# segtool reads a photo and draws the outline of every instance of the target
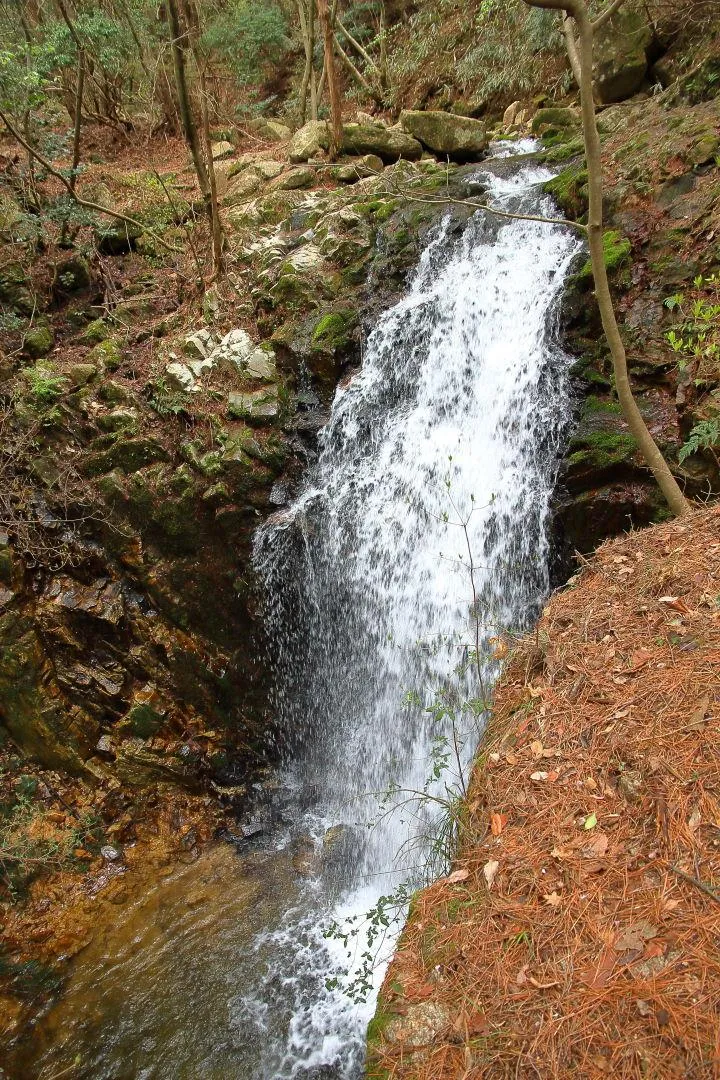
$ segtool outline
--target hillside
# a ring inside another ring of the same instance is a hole
[[[718,934],[720,927],[718,696],[720,665],[720,514],[714,509],[605,543],[549,603],[535,633],[515,648],[498,685],[492,714],[475,765],[452,873],[416,895],[371,1026],[370,1078],[431,1078],[530,1076],[713,1076],[718,1053],[716,1006],[720,976]]]

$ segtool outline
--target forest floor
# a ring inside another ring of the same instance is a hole
[[[605,543],[563,590],[552,598],[535,633],[517,646],[499,683],[493,713],[475,765],[460,848],[452,873],[418,895],[384,985],[380,1008],[371,1028],[371,1077],[418,1080],[493,1077],[720,1077],[720,753],[720,510],[713,509]]]

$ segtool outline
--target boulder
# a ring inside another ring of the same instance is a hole
[[[604,104],[625,100],[640,89],[648,71],[648,60],[647,51],[652,41],[653,33],[645,10],[626,4],[615,13],[611,19],[596,32],[594,42],[594,77],[595,93],[599,103]]]
[[[329,145],[329,132],[327,123],[323,121],[311,121],[298,130],[292,137],[288,150],[288,155],[290,162],[295,164],[305,162],[314,157],[322,150],[327,150]]]
[[[340,163],[329,170],[330,177],[338,182],[350,184],[369,176],[377,175],[384,170],[384,164],[381,158],[374,154],[368,154],[346,163]]]
[[[182,392],[189,392],[193,390],[195,386],[195,378],[188,365],[178,362],[170,362],[165,369],[165,376],[167,385],[170,390]]]
[[[262,160],[255,163],[254,170],[263,180],[272,181],[284,171],[285,166],[283,162],[272,160]]]
[[[233,155],[234,151],[233,143],[223,140],[212,144],[211,151],[213,161],[220,161]]]
[[[344,124],[342,150],[348,155],[376,155],[387,163],[394,163],[400,159],[417,160],[422,156],[422,146],[407,130],[398,125],[389,128],[376,122],[371,124]]]
[[[35,303],[28,276],[20,263],[14,262],[6,265],[0,269],[0,301],[20,313],[29,315],[33,313],[35,307]]]
[[[458,161],[470,161],[479,160],[484,154],[489,142],[484,122],[475,119],[437,110],[431,111],[404,110],[400,117],[400,127],[411,135],[435,154]]]
[[[223,201],[224,206],[231,207],[253,196],[258,191],[262,184],[262,180],[255,170],[248,169],[231,180],[226,191]]]
[[[43,320],[37,324],[25,332],[23,339],[23,350],[25,354],[34,359],[38,359],[47,357],[54,345],[54,336],[49,323]]]
[[[502,127],[506,131],[510,131],[515,127],[517,114],[522,109],[521,101],[517,100],[507,107],[503,115]]]
[[[231,418],[245,420],[249,422],[263,423],[277,419],[280,409],[277,393],[274,388],[269,388],[247,393],[230,393],[228,397],[228,414]]]
[[[97,365],[90,363],[81,363],[74,364],[69,370],[68,375],[71,389],[79,389],[89,384],[99,373],[99,369]]]
[[[208,361],[213,367],[217,366],[219,370],[225,370],[232,374],[242,374],[261,381],[273,381],[276,377],[275,358],[272,351],[263,349],[256,345],[245,331],[239,328],[229,332],[209,355]]]
[[[316,178],[316,173],[312,168],[307,167],[293,169],[286,173],[277,177],[272,183],[271,190],[294,190],[311,187]]]
[[[290,139],[292,134],[291,129],[283,123],[274,119],[256,118],[245,122],[244,126],[251,130],[259,137],[271,142],[281,142]]]
[[[562,107],[548,107],[538,109],[531,122],[531,130],[535,134],[549,128],[554,128],[563,130],[581,126],[581,118],[577,109]]]
[[[54,286],[55,292],[60,294],[65,293],[67,294],[77,292],[89,286],[91,282],[91,274],[89,264],[83,256],[76,254],[63,260],[57,267]]]
[[[185,338],[182,348],[183,353],[191,360],[205,360],[209,355],[217,344],[216,340],[210,332],[206,329],[202,329]]]

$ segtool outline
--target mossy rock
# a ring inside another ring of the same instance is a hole
[[[126,731],[131,735],[143,739],[148,739],[158,734],[163,725],[165,717],[149,703],[136,703],[130,710],[126,717],[118,724],[119,731]]]
[[[88,355],[89,360],[98,364],[107,371],[112,372],[118,369],[124,360],[120,346],[116,339],[110,338],[99,343],[92,349]],[[111,400],[106,397],[105,400]]]
[[[357,325],[357,314],[353,311],[333,311],[322,316],[315,324],[312,330],[311,341],[313,351],[336,352],[346,350],[351,342],[353,333]]]
[[[615,230],[606,230],[603,236],[603,249],[605,266],[608,274],[612,276],[629,263],[632,249],[630,241]],[[577,276],[581,282],[592,282],[593,273],[591,260],[588,258],[579,271]]]
[[[83,470],[88,476],[99,476],[116,469],[125,474],[135,473],[153,463],[169,461],[169,455],[161,443],[154,439],[138,437],[130,439],[121,438],[109,449],[89,455],[85,460]]]
[[[584,165],[572,165],[562,171],[555,177],[543,184],[543,191],[551,196],[566,216],[573,220],[579,220],[587,213],[588,205],[588,174]]]
[[[105,341],[110,337],[111,331],[106,321],[99,317],[88,324],[80,336],[80,341],[85,344],[94,345]]]
[[[56,268],[54,288],[55,292],[61,294],[69,294],[78,292],[88,287],[91,282],[91,272],[89,263],[82,255],[75,254],[62,261]]]
[[[535,114],[531,122],[531,131],[536,134],[547,128],[562,129],[578,129],[582,120],[575,109],[561,107],[540,108]]]
[[[0,269],[0,302],[7,305],[13,310],[25,315],[32,315],[36,308],[35,298],[30,287],[30,280],[24,269],[20,263],[14,262],[8,264]]]
[[[594,487],[607,480],[609,476],[624,472],[633,467],[635,456],[638,450],[637,442],[631,434],[605,430],[597,430],[574,436],[570,441],[565,482],[570,489]]]
[[[41,321],[36,325],[27,330],[23,337],[23,350],[25,354],[34,359],[39,359],[47,357],[54,345],[54,337],[50,324],[46,321]]]

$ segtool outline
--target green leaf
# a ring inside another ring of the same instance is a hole
[[[596,827],[597,823],[597,817],[595,813],[593,813],[586,817],[584,824],[584,830],[590,830]]]

